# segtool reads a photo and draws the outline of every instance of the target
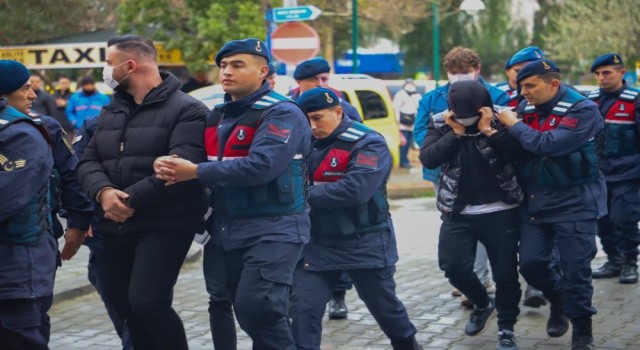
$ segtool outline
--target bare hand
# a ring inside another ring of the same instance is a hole
[[[506,110],[501,111],[499,115],[498,114],[498,119],[500,123],[508,127],[510,127],[520,121],[517,117],[516,113],[509,109],[504,109]]]
[[[159,158],[154,162],[154,169],[156,169],[156,178],[166,181],[167,186],[180,182],[191,180],[197,178],[197,165],[188,160],[180,158],[176,156],[164,157]],[[158,164],[158,168],[155,167],[156,161]]]
[[[68,228],[64,236],[65,242],[62,250],[61,255],[62,260],[70,260],[77,252],[81,246],[84,241],[86,234],[83,230],[76,228]]]
[[[453,111],[450,111],[445,114],[444,119],[445,117],[445,123],[453,129],[454,134],[458,137],[464,134],[466,130],[466,127],[455,120],[454,113]]]
[[[110,188],[103,191],[98,199],[102,206],[102,208],[105,213],[104,217],[113,221],[121,223],[124,222],[134,214],[135,210],[128,205],[125,201],[129,198],[129,194],[113,188]]]
[[[489,107],[485,107],[480,108],[479,112],[481,116],[479,121],[478,124],[478,128],[480,131],[484,130],[492,128],[491,127],[491,123],[493,119],[494,114],[492,109]]]

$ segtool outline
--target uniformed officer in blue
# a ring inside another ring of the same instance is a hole
[[[640,236],[638,225],[640,216],[640,90],[629,86],[623,78],[626,72],[621,55],[614,53],[608,53],[599,57],[593,62],[591,69],[600,87],[593,91],[587,97],[596,102],[605,121],[605,128],[600,140],[599,152],[601,169],[604,174],[607,185],[608,215],[599,220],[599,234],[603,248],[607,256],[607,261],[592,273],[594,278],[603,278],[618,277],[620,283],[638,283],[637,259]]]
[[[56,265],[57,245],[52,234],[49,201],[49,181],[54,164],[48,132],[38,118],[31,118],[24,113],[30,109],[35,95],[29,81],[29,73],[25,66],[16,61],[0,60],[0,269],[0,348],[11,350],[41,350],[48,349],[50,330],[48,311],[53,290]]]
[[[392,166],[390,153],[383,137],[362,124],[345,117],[337,95],[331,89],[315,88],[304,92],[297,101],[306,111],[312,128],[314,140],[310,161],[310,174],[313,181],[309,191],[309,203],[311,207],[311,242],[305,248],[302,259],[296,270],[291,309],[292,327],[297,349],[316,350],[321,347],[322,319],[327,304],[343,270],[350,276],[360,296],[391,342],[393,349],[421,350],[415,339],[416,329],[410,321],[404,306],[397,298],[393,276],[398,258],[395,237],[386,196],[386,185]]]
[[[596,104],[563,85],[560,80],[559,70],[553,60],[543,59],[529,64],[520,70],[517,77],[517,82],[525,99],[519,107],[517,114],[509,110],[502,111],[499,115],[499,122],[508,127],[508,133],[483,130],[492,144],[516,155],[519,160],[520,181],[525,191],[520,247],[520,272],[530,284],[542,291],[551,304],[551,310],[546,332],[552,337],[562,336],[568,329],[568,317],[573,325],[572,350],[593,349],[592,316],[597,311],[592,305],[593,290],[590,263],[596,253],[595,237],[597,230],[597,218],[606,214],[606,200],[604,178],[599,170],[594,138],[605,126]],[[562,276],[553,271],[550,267],[554,238],[558,243]]]
[[[328,61],[320,57],[304,61],[297,65],[295,70],[293,76],[299,86],[298,88],[291,91],[291,98],[295,100],[303,93],[308,90],[317,87],[330,88],[330,72],[331,68]],[[340,99],[340,103],[346,115],[353,120],[360,122],[362,122],[362,118],[353,105],[341,98],[341,93],[334,90]]]
[[[165,158],[157,161],[156,169],[159,177],[172,183],[196,178],[212,190],[213,219],[209,231],[217,243],[223,247],[229,288],[234,298],[234,307],[240,327],[253,339],[253,349],[291,350],[295,348],[288,321],[287,307],[294,269],[301,256],[303,245],[308,242],[310,229],[309,211],[306,199],[306,161],[310,150],[311,130],[304,112],[289,99],[271,90],[265,79],[268,73],[269,49],[261,40],[249,38],[227,42],[216,55],[216,63],[220,68],[220,80],[226,93],[224,104],[216,106],[208,117],[205,138],[208,162],[197,164],[178,158]]]
[[[545,58],[543,52],[538,46],[530,46],[520,50],[507,60],[504,68],[508,79],[506,82],[496,84],[496,87],[505,92],[509,97],[507,105],[510,107],[517,107],[523,98],[519,95],[516,82],[518,72],[526,65],[531,62]]]

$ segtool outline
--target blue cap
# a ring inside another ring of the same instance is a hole
[[[22,87],[30,78],[30,73],[26,67],[20,62],[12,60],[0,60],[0,94],[5,94],[13,92]]]
[[[270,60],[269,50],[265,43],[258,39],[252,38],[248,38],[246,39],[229,41],[219,50],[215,58],[215,63],[219,66],[222,59],[228,56],[238,54],[251,54],[263,57],[269,62]]]
[[[335,92],[330,89],[324,88],[314,88],[307,91],[300,95],[296,102],[308,113],[331,108],[340,105],[340,101]]]
[[[623,65],[623,61],[621,56],[619,54],[613,53],[609,53],[600,56],[594,61],[591,67],[591,71],[592,73],[598,68],[602,66],[621,65]]]
[[[529,63],[518,72],[516,80],[516,84],[519,84],[522,80],[532,76],[552,72],[560,73],[560,70],[555,63],[551,60],[547,59],[543,59]]]
[[[540,60],[545,58],[543,52],[539,47],[535,46],[530,46],[520,50],[509,59],[505,65],[504,69],[506,70],[519,63]]]
[[[301,62],[296,68],[293,75],[294,79],[301,80],[313,77],[321,73],[326,73],[330,72],[330,67],[329,62],[322,58],[315,58],[305,61]]]

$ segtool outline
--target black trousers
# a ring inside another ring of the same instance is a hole
[[[160,349],[183,350],[188,349],[183,323],[172,307],[173,291],[180,270],[192,241],[195,233],[168,231],[145,231],[122,236],[104,235],[104,262],[101,266],[104,278],[104,298],[114,306],[118,314],[128,328],[135,350]]]
[[[473,271],[477,243],[481,242],[486,248],[496,288],[496,308],[498,312],[498,325],[500,330],[505,329],[512,330],[520,311],[518,306],[521,294],[518,272],[517,254],[518,250],[519,231],[518,208],[485,214],[475,215],[456,215],[452,220],[443,216],[439,238],[438,255],[440,268],[444,271],[451,284],[463,293],[479,308],[488,306],[488,295],[485,288]]]

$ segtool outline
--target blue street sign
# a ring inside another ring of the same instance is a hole
[[[307,6],[289,7],[273,8],[273,22],[279,22],[303,21],[316,19],[322,12],[321,10],[316,7],[312,5]]]

